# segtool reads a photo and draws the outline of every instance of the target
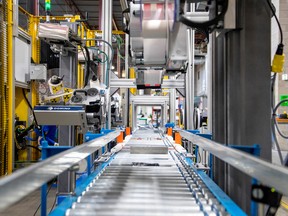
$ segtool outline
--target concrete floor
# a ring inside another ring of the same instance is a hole
[[[1,216],[33,216],[35,212],[41,201],[40,190],[39,188],[38,190],[32,193],[28,196],[22,199],[21,201],[10,207],[4,212],[0,213]],[[47,211],[49,212],[54,202],[56,194],[56,188],[52,187],[47,197]],[[40,216],[40,207],[39,209],[35,215]]]
[[[288,202],[288,198],[286,197],[285,196],[282,200],[282,204],[280,208],[278,210],[276,216],[288,216],[288,208],[287,210],[288,205],[287,207]],[[283,205],[284,203],[284,207]]]

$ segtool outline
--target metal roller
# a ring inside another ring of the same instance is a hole
[[[88,191],[101,192],[107,191],[120,192],[124,191],[127,192],[133,192],[133,193],[137,192],[142,193],[151,192],[155,192],[154,188],[152,188],[147,185],[146,187],[141,186],[123,187],[116,187],[106,188],[92,187],[87,189]],[[189,188],[169,187],[159,187],[157,191],[163,191],[168,193],[179,192],[179,193],[190,192]]]
[[[138,211],[132,211],[128,210],[124,211],[120,211],[112,209],[99,211],[95,210],[96,211],[83,209],[71,209],[67,210],[66,216],[120,216],[118,215],[125,216],[152,216],[150,215],[157,216],[192,216],[190,215],[197,216],[205,216],[204,212],[198,211],[178,213],[179,212],[160,212],[154,211],[152,207],[151,210],[143,211],[141,212],[137,210]]]
[[[148,191],[145,192],[141,191],[142,192],[137,191],[133,192],[129,191],[104,191],[100,192],[96,191],[88,191],[84,194],[88,195],[110,197],[126,198],[127,197],[137,197],[141,198],[141,196],[146,197],[152,197],[157,196],[163,198],[161,197],[172,196],[173,198],[176,197],[190,197],[193,195],[189,192],[184,192],[186,193],[179,191],[181,192],[173,191],[175,192],[163,191],[152,191],[154,192]],[[125,193],[125,194],[122,193],[126,192]]]
[[[73,205],[71,209],[67,210],[66,215],[73,216],[89,215],[118,216],[144,216],[148,215],[159,216],[214,215],[227,215],[226,211],[195,172],[184,162],[174,148],[168,146],[168,154],[130,154],[129,148],[140,143],[148,143],[150,147],[162,145],[166,146],[158,133],[148,132],[142,133],[136,132],[122,150],[118,152],[109,166],[98,176],[90,183],[86,189]]]
[[[116,184],[123,185],[131,185],[132,183],[134,187],[135,186],[133,183],[137,180],[133,179],[122,179],[124,180],[116,179],[101,179],[101,181],[96,180],[96,181],[90,184],[90,186],[94,185],[99,185],[99,187],[102,185],[106,186],[110,186],[110,184],[113,184],[118,185]],[[170,187],[175,186],[188,187],[185,185],[185,181],[182,179],[180,180],[172,180],[162,181],[161,184],[156,185],[159,187]],[[194,185],[194,187],[197,187],[196,183],[195,185],[194,183],[191,187]],[[145,183],[143,179],[143,181],[143,186]],[[155,179],[154,182],[155,183],[157,183]],[[145,181],[148,182],[152,182],[150,181]]]
[[[134,211],[138,210],[139,211],[146,211],[151,209],[152,205],[148,203],[140,203],[142,202],[136,203],[131,203],[125,204],[116,202],[116,203],[108,203],[103,204],[93,203],[74,203],[72,207],[74,209],[81,209],[102,210],[103,208],[108,209],[112,209],[114,208],[120,211],[129,210]],[[157,205],[153,205],[153,210],[158,211],[165,212],[169,211],[170,212],[179,212],[177,213],[185,212],[189,212],[200,211],[200,207],[199,205],[195,203],[194,205],[185,205],[178,203],[179,204],[169,205],[170,206],[158,204]],[[206,206],[204,207],[208,209],[206,210],[211,210],[212,206],[206,207]]]
[[[109,203],[113,204],[117,202],[119,203],[128,204],[141,203],[145,204],[158,205],[158,204],[165,205],[179,205],[179,204],[183,205],[187,205],[196,204],[196,199],[191,197],[191,198],[184,197],[182,198],[175,198],[175,200],[172,196],[170,199],[157,199],[156,197],[147,199],[143,198],[138,198],[140,199],[134,198],[129,198],[118,200],[120,199],[106,199],[102,197],[101,198],[97,197],[89,196],[83,196],[78,198],[77,202],[80,203],[89,203],[93,204],[96,203],[100,204]],[[220,206],[216,205],[215,208],[220,208]]]

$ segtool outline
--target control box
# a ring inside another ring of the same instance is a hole
[[[30,80],[46,80],[47,78],[47,69],[45,65],[41,64],[37,65],[31,65],[30,70]]]

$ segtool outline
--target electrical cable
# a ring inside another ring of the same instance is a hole
[[[284,161],[282,156],[280,147],[275,131],[275,127],[280,136],[284,138],[284,139],[288,139],[288,136],[286,136],[280,131],[276,118],[276,112],[279,107],[285,100],[281,101],[277,104],[275,108],[273,108],[274,106],[274,97],[273,99],[274,93],[275,82],[276,80],[277,74],[276,72],[282,72],[283,70],[284,61],[283,48],[284,47],[283,42],[283,35],[282,28],[280,24],[279,20],[275,12],[275,8],[273,4],[270,0],[267,0],[268,5],[271,10],[272,13],[276,20],[280,33],[280,44],[278,44],[278,47],[275,55],[274,56],[272,64],[272,71],[276,73],[272,76],[271,89],[272,96],[271,100],[272,116],[271,123],[272,137],[275,143],[281,164],[283,165]]]
[[[279,156],[280,163],[283,165],[283,158],[281,152],[280,146],[278,140],[276,136],[275,129],[275,125],[279,134],[281,134],[280,130],[279,130],[277,122],[275,117],[277,116],[274,114],[272,116],[271,123],[272,141],[274,141],[275,144],[277,149],[277,152]],[[274,109],[274,96],[273,98],[274,93],[275,81],[276,81],[277,73],[274,73],[271,80],[271,105],[272,113],[274,113],[273,109]]]
[[[42,152],[42,150],[37,147],[36,147],[32,145],[25,145],[25,147],[29,147],[35,149],[40,152]]]
[[[46,193],[46,199],[53,185],[53,183],[57,180],[55,179],[53,180],[52,180],[51,184],[48,189]],[[41,206],[41,203],[40,203],[37,208],[33,215],[33,216],[37,216],[36,215]]]
[[[22,144],[22,146],[19,144],[17,134],[18,136],[17,131],[19,130],[23,131],[27,128],[23,125],[16,125],[15,128],[14,132],[15,132],[14,138],[14,142],[17,149],[19,150],[23,150],[25,148]],[[23,141],[22,143],[24,143]]]
[[[110,47],[112,55],[111,53],[111,57],[109,63],[112,63],[114,55],[114,50],[111,44],[106,41],[102,39],[98,39],[94,38],[95,39],[84,39],[81,41],[97,41],[105,43]]]
[[[276,115],[276,112],[282,103],[287,102],[288,102],[288,99],[283,99],[285,100],[280,101],[275,107],[273,110],[273,115]]]
[[[271,10],[273,15],[272,17],[274,16],[278,26],[280,33],[280,43],[279,43],[275,54],[273,58],[272,65],[272,71],[275,72],[279,72],[279,73],[283,72],[284,68],[285,59],[284,50],[283,37],[283,33],[281,25],[275,11],[276,11],[275,7],[271,1],[272,0],[267,0],[268,5],[270,9]]]
[[[283,44],[283,33],[281,25],[277,16],[275,12],[275,8],[272,2],[270,1],[272,0],[267,0],[267,2],[269,6],[269,8],[270,8],[273,15],[274,16],[278,26],[280,33],[280,44]]]
[[[52,206],[48,214],[50,214],[54,208],[56,204],[56,200],[57,196],[55,196]]]
[[[288,136],[284,135],[279,128],[279,126],[276,119],[276,115],[274,115],[273,118],[274,123],[276,127],[277,131],[282,138],[287,139],[288,139]]]
[[[270,214],[270,212],[271,206],[269,206],[266,212],[265,216],[269,216]]]
[[[274,73],[272,77],[271,78],[271,111],[273,114],[274,102],[274,92],[276,77],[277,77],[277,73]]]
[[[284,139],[288,139],[288,136],[286,136],[280,131],[276,118],[276,113],[281,104],[285,102],[288,102],[288,99],[283,99],[285,100],[280,101],[275,107],[272,111],[272,121],[271,119],[272,125],[271,123],[272,129],[272,133],[275,144],[277,148],[278,153],[280,161],[283,166],[284,162],[281,152],[280,146],[275,133],[274,127],[276,127],[276,129],[280,136],[284,138]]]
[[[25,137],[26,140],[33,142],[37,142],[38,140],[39,139],[34,139],[29,137]]]
[[[95,50],[100,53],[98,55],[102,54],[106,57],[104,58],[106,59],[102,60],[101,59],[97,57],[97,62],[102,63],[106,63],[109,59],[108,55],[104,52],[99,49],[92,47],[89,48]]]
[[[288,136],[285,135],[280,131],[279,126],[275,117],[274,115],[274,123],[276,127],[277,131],[282,138],[287,139],[288,139]]]
[[[22,91],[24,98],[29,107],[32,112],[33,117],[35,122],[36,127],[38,127],[39,126],[37,120],[33,109],[27,97],[26,96],[25,90],[23,87]]]
[[[94,38],[95,39],[84,39],[81,41],[97,41],[102,42],[106,44],[110,47],[111,51],[111,57],[109,63],[107,61],[106,77],[110,76],[109,75],[108,73],[110,69],[110,64],[111,66],[114,56],[114,50],[111,44],[108,42],[102,39],[98,39]],[[106,78],[107,82],[108,83],[105,83],[107,87],[110,85],[108,78],[107,80]]]
[[[90,73],[89,72],[90,70],[93,71],[93,69],[92,69],[90,64],[89,64],[89,68],[87,67],[86,69],[87,73],[86,71],[84,86],[86,86],[88,83],[89,79],[89,75]],[[86,53],[85,53],[83,48],[81,45],[80,48],[83,54],[84,58],[86,62],[87,64],[88,62],[88,61]],[[95,74],[97,78],[97,74],[95,72]],[[88,52],[87,54],[89,54]],[[90,59],[90,56],[89,57]],[[91,70],[88,69],[91,68],[89,69]]]
[[[274,74],[272,78],[271,88],[272,96],[271,100],[272,114],[271,127],[272,133],[272,137],[275,143],[281,164],[283,165],[284,161],[282,156],[280,147],[275,131],[275,127],[280,136],[285,139],[288,139],[288,136],[286,136],[280,131],[276,118],[276,112],[280,105],[288,100],[283,100],[278,103],[274,109],[274,97],[273,99],[275,82],[277,74],[275,73]],[[272,70],[273,72],[282,72],[283,70],[284,61],[283,48],[284,47],[283,42],[283,33],[281,25],[275,11],[275,7],[271,1],[267,0],[268,5],[277,23],[279,29],[280,35],[280,42],[277,49],[276,53],[274,56],[272,64]],[[269,208],[267,212],[268,214],[269,212]]]
[[[271,81],[272,81],[271,86],[271,90],[273,94],[274,90],[274,87],[276,79],[277,73],[274,73],[272,77],[270,78],[272,78]]]
[[[90,72],[90,63],[91,59],[90,58],[90,54],[88,49],[87,46],[84,46],[84,49],[86,53],[86,59],[87,57],[86,66],[86,71],[85,82],[85,86],[88,84]]]
[[[276,124],[278,123],[272,120],[272,125],[271,123],[272,129],[271,127],[272,131],[272,140],[274,140],[276,146],[280,161],[280,162],[282,166],[284,162],[283,159],[279,143],[277,138],[276,135],[274,127],[275,123]],[[272,118],[276,119],[273,117],[272,117]]]

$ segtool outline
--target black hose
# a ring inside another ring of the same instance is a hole
[[[288,102],[288,99],[285,99],[281,101],[277,104],[273,110],[273,115],[276,115],[276,112],[281,104],[285,102]]]
[[[122,15],[125,13],[130,13],[130,8],[129,7],[127,8],[126,9],[122,11]]]
[[[267,0],[268,5],[271,10],[272,13],[275,18],[276,21],[280,32],[280,44],[283,44],[283,33],[281,25],[275,11],[276,10],[273,4],[270,0]]]
[[[277,131],[281,137],[285,138],[283,139],[288,139],[288,136],[285,136],[280,130],[278,124],[276,120],[276,113],[281,104],[285,102],[288,102],[288,99],[283,99],[285,100],[280,101],[275,107],[273,110],[272,117],[272,133],[276,146],[278,150],[278,152],[281,164],[283,165],[284,160],[283,159],[281,152],[280,146],[277,139],[274,128],[274,126],[276,127]]]
[[[87,47],[88,46],[84,46],[84,47],[86,54],[87,59],[86,68],[85,84],[85,86],[88,84],[90,72],[90,60],[91,62],[89,51]]]
[[[35,124],[37,127],[39,126],[37,120],[33,109],[29,101],[26,96],[25,89],[22,89],[22,91],[24,98],[27,103],[29,107],[32,112],[34,118]]]
[[[198,129],[198,111],[195,107],[193,113],[193,125],[195,130]]]
[[[272,122],[271,127],[272,125],[271,131],[272,129],[272,138],[274,139],[275,145],[276,145],[279,158],[281,165],[283,165],[283,161],[284,163],[283,159],[279,143],[277,139],[274,127],[275,125],[276,127],[279,133],[280,131],[279,132],[278,128],[279,130],[278,125],[274,116],[271,118],[273,118],[271,124]]]
[[[25,147],[29,147],[35,149],[40,152],[42,152],[40,148],[39,150],[39,148],[32,145],[25,145]]]
[[[284,139],[288,139],[288,136],[285,136],[280,130],[276,120],[276,113],[280,105],[285,102],[288,102],[288,99],[283,99],[285,100],[280,101],[275,107],[273,110],[272,117],[274,119],[272,119],[280,136],[284,138]]]

